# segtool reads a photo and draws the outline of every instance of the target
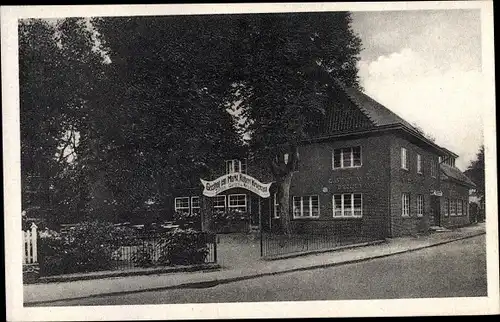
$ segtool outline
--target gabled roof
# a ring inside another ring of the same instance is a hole
[[[445,180],[449,180],[449,179],[460,182],[461,183],[472,188],[476,187],[476,185],[462,172],[457,168],[450,166],[446,164],[440,164],[441,174],[442,174],[441,178]]]
[[[436,144],[424,136],[421,132],[408,122],[401,117],[356,88],[346,86],[337,79],[333,77],[329,77],[333,85],[345,93],[352,106],[344,107],[352,110],[356,109],[362,112],[366,120],[362,120],[359,116],[355,117],[351,116],[351,120],[356,119],[356,122],[351,122],[351,124],[357,124],[357,126],[349,130],[354,132],[362,130],[370,130],[368,129],[378,130],[384,128],[397,128],[401,129],[437,150],[444,155],[450,155],[458,157],[455,153]],[[329,123],[337,118],[328,116],[328,129],[325,129],[329,134],[334,135],[339,133],[332,133],[332,129],[336,126]],[[334,108],[330,107],[330,113],[337,113]]]
[[[395,124],[401,124],[406,126],[416,131],[412,125],[396,114],[367,95],[359,90],[352,88],[347,88],[347,86],[344,90],[349,97],[368,117],[374,124],[375,126],[379,126]]]

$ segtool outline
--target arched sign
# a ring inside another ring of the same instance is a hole
[[[231,173],[220,177],[212,181],[207,181],[200,179],[204,187],[203,195],[210,197],[213,197],[222,192],[232,188],[243,188],[253,192],[263,198],[267,198],[270,197],[269,189],[272,183],[262,183],[256,179],[250,176],[243,173]]]

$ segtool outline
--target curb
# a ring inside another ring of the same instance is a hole
[[[88,275],[80,275],[66,276],[62,275],[58,276],[52,276],[42,277],[37,280],[36,283],[29,283],[32,284],[42,284],[77,281],[90,280],[116,277],[139,276],[170,273],[202,271],[210,271],[222,268],[219,264],[203,264],[199,265],[176,267],[166,267],[150,269],[142,269],[126,271],[112,271],[107,273]]]
[[[264,257],[262,259],[266,261],[270,261],[286,259],[299,257],[324,253],[338,251],[360,247],[371,246],[380,244],[388,242],[385,240],[377,240],[375,241],[365,242],[361,243],[353,244],[346,245],[333,248],[324,249],[299,252],[289,254]]]
[[[71,298],[53,300],[41,301],[36,301],[24,303],[24,306],[35,306],[38,304],[45,304],[59,302],[61,301],[94,298],[105,296],[111,296],[123,294],[133,294],[145,292],[169,290],[174,289],[205,288],[240,281],[269,276],[278,275],[295,272],[322,268],[339,266],[367,261],[375,259],[388,257],[399,254],[408,253],[449,243],[479,236],[487,234],[485,231],[477,233],[439,242],[432,244],[404,250],[390,253],[340,262],[323,264],[296,268],[280,271],[254,274],[243,276],[219,279],[214,279],[209,281],[199,282],[191,282],[168,286],[163,286],[137,290],[103,293]]]

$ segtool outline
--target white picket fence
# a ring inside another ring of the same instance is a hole
[[[33,223],[30,230],[22,231],[23,241],[23,264],[28,264],[37,263],[37,226]]]

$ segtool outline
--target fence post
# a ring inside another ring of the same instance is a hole
[[[24,230],[22,230],[22,260],[23,264],[26,263],[26,235]]]
[[[26,241],[27,241],[26,245],[27,249],[27,259],[26,263],[31,263],[32,258],[32,254],[31,237],[30,230],[28,230],[25,232],[26,236]]]
[[[33,263],[37,263],[37,237],[38,239],[37,232],[37,227],[35,223],[32,223],[31,228],[32,249],[32,261]]]

